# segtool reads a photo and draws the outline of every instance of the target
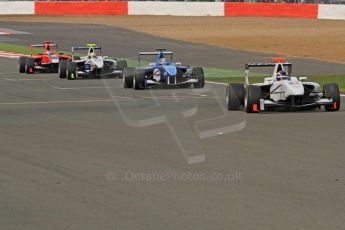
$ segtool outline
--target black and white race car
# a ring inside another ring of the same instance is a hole
[[[226,101],[228,110],[244,110],[249,113],[271,110],[277,109],[278,108],[286,110],[303,110],[324,107],[326,111],[338,111],[340,107],[340,94],[338,84],[332,83],[324,84],[322,90],[319,84],[315,82],[307,81],[307,77],[301,77],[299,78],[291,76],[292,68],[292,63],[285,62],[285,58],[273,58],[274,63],[247,63],[245,66],[245,83],[231,83],[227,86],[226,93]],[[263,83],[249,84],[249,69],[255,67],[275,67],[272,76],[265,78]]]
[[[69,80],[73,80],[79,78],[92,78],[113,77],[117,77],[121,78],[123,69],[127,66],[127,61],[118,59],[112,59],[106,56],[102,56],[96,53],[97,50],[101,53],[102,48],[100,46],[96,46],[96,44],[88,44],[84,47],[72,47],[72,61],[61,61],[59,68],[59,78],[66,78]],[[73,55],[75,51],[82,51],[84,50],[88,50],[87,56],[83,56],[81,57]]]

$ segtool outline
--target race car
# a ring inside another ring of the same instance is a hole
[[[95,44],[87,44],[87,46],[81,47],[72,47],[72,61],[61,61],[59,69],[59,78],[66,78],[69,80],[73,80],[79,78],[86,78],[90,77],[92,78],[113,77],[115,76],[122,77],[122,71],[127,65],[127,60],[114,59],[108,58],[110,57],[100,55],[102,52],[102,47]],[[87,50],[87,56],[80,57],[75,55],[74,51],[84,51]],[[95,52],[99,50],[99,54]]]
[[[44,73],[57,73],[60,61],[65,60],[71,60],[71,56],[67,55],[63,55],[63,53],[59,53],[57,44],[54,44],[50,41],[44,41],[44,44],[31,44],[29,48],[30,52],[30,56],[23,56],[19,57],[19,73],[24,73],[31,74],[39,72]],[[33,49],[38,47],[42,47],[44,51],[37,55],[33,55]]]
[[[301,77],[299,78],[291,76],[292,68],[292,64],[287,62],[285,58],[273,58],[273,63],[247,63],[245,66],[245,83],[231,83],[227,86],[226,93],[226,103],[229,110],[244,110],[248,113],[252,113],[271,110],[302,110],[320,108],[323,106],[326,111],[338,111],[340,108],[340,94],[338,84],[332,83],[324,84],[322,90],[319,84],[315,82],[307,81],[307,77]],[[263,83],[249,84],[249,69],[253,67],[274,67],[272,76],[265,78]]]
[[[157,52],[139,52],[138,57],[139,67],[135,68],[125,68],[122,74],[123,80],[123,84],[124,88],[134,88],[135,90],[149,88],[154,86],[175,87],[189,87],[192,85],[196,88],[203,88],[205,83],[204,72],[202,67],[191,67],[188,65],[183,65],[180,63],[173,62],[173,52],[169,51],[166,51],[166,49],[157,49]],[[141,67],[142,57],[144,56],[155,56],[156,58],[155,62],[150,64],[146,67]]]

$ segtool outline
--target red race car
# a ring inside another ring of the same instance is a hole
[[[59,68],[59,62],[62,60],[70,60],[73,58],[68,55],[63,55],[63,53],[59,53],[58,50],[57,44],[54,44],[50,41],[46,41],[42,44],[30,44],[30,56],[23,56],[19,57],[19,73],[25,73],[30,74],[39,72],[44,73],[57,73]],[[37,55],[33,55],[33,49],[38,47],[43,47],[43,52]]]

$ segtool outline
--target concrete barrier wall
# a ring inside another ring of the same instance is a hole
[[[211,2],[213,3],[207,2],[166,2],[148,1],[138,2],[134,1],[133,3],[131,0],[128,4],[128,15],[164,15],[187,16],[224,16],[224,3],[218,2]]]
[[[132,1],[128,2],[124,1],[119,2],[113,1],[50,1],[46,2],[20,1],[0,1],[0,15],[27,14],[47,15],[80,14],[91,14],[89,15],[101,14],[116,15],[114,14],[131,15],[164,15],[187,16],[251,16],[256,17],[260,16],[273,17],[315,18],[320,19],[330,19],[345,20],[345,5],[331,5],[276,3],[254,3],[232,2],[168,2],[146,1]]]
[[[28,15],[33,14],[36,12],[34,10],[35,6],[35,2],[29,1],[10,1],[6,2],[0,1],[0,15],[10,15],[17,14]]]
[[[305,4],[283,3],[250,3],[228,2],[224,2],[224,16],[242,16],[265,17],[282,17],[305,18],[317,18],[318,14],[318,4]]]
[[[99,2],[90,1],[51,1],[47,2],[35,2],[35,14],[40,15],[99,15],[114,15],[119,14],[128,15],[128,2],[99,1]]]
[[[345,20],[345,5],[319,5],[318,14],[318,19],[330,19]]]

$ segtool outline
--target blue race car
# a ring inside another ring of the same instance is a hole
[[[179,63],[173,62],[173,52],[162,49],[157,49],[157,52],[139,52],[138,57],[139,67],[135,68],[125,68],[122,73],[123,80],[123,84],[124,88],[134,88],[135,90],[149,88],[154,86],[175,87],[190,87],[192,84],[194,88],[203,88],[205,83],[204,72],[202,67],[191,67],[187,65],[183,65]],[[156,56],[156,62],[150,64],[146,67],[141,67],[142,57],[145,56]],[[167,58],[169,59],[167,62]]]

